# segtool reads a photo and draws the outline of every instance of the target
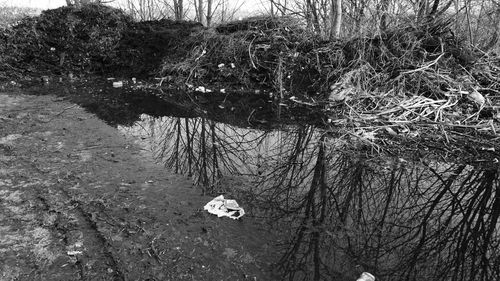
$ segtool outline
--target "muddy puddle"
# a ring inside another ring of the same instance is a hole
[[[475,165],[458,161],[454,162],[405,154],[389,155],[360,150],[344,139],[340,139],[320,126],[322,117],[316,113],[305,114],[305,118],[299,118],[295,112],[284,110],[276,114],[276,103],[261,96],[253,96],[251,100],[242,101],[224,96],[209,100],[194,96],[166,101],[157,97],[157,93],[129,88],[116,89],[91,87],[84,89],[80,87],[64,94],[71,100],[80,104],[139,143],[156,161],[163,164],[165,168],[188,177],[201,193],[215,196],[221,194],[237,199],[247,216],[259,220],[277,235],[276,245],[280,258],[274,262],[284,280],[347,280],[364,272],[370,272],[380,280],[500,280],[500,170],[496,162]]]

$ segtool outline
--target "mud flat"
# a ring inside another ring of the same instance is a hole
[[[200,194],[185,177],[169,173],[160,165],[154,164],[147,152],[134,145],[132,140],[124,138],[119,132],[80,107],[52,96],[26,96],[19,93],[0,93],[0,253],[0,280],[246,280],[274,280],[269,267],[274,255],[269,235],[250,218],[238,221],[217,218],[204,212],[201,207],[212,198]]]

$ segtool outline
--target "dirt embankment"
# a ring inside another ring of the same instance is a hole
[[[66,76],[70,73],[76,77],[88,75],[92,73],[106,75],[118,75],[148,78],[155,74],[165,58],[183,56],[189,51],[182,48],[181,43],[193,32],[201,29],[201,24],[193,22],[166,20],[138,22],[121,10],[103,5],[91,4],[80,7],[66,6],[56,9],[43,11],[39,16],[25,18],[10,27],[0,29],[0,81],[7,78],[12,79],[41,78],[39,76]]]
[[[276,102],[278,108],[284,106],[292,109],[305,106],[322,113],[323,118],[317,122],[332,130],[345,130],[345,135],[356,135],[361,139],[380,144],[383,139],[392,136],[421,141],[445,133],[448,144],[464,134],[479,141],[498,137],[500,115],[499,78],[500,60],[499,55],[478,50],[454,34],[452,18],[430,18],[415,22],[404,22],[379,34],[339,40],[326,40],[318,34],[309,31],[300,20],[292,17],[274,18],[259,17],[225,24],[209,30],[194,22],[178,22],[167,20],[143,22],[135,22],[123,11],[102,5],[89,5],[81,8],[67,7],[45,11],[38,17],[26,19],[9,29],[0,31],[0,81],[10,82],[12,77],[55,81],[85,78],[91,73],[105,77],[114,76],[143,78],[153,82],[148,87],[161,89],[179,95],[195,94],[200,99],[192,105],[214,98],[214,92],[225,97],[237,93],[262,95]],[[222,109],[231,110],[233,106],[222,104]]]
[[[152,162],[146,153],[113,129],[79,107],[49,96],[39,97],[0,93],[0,280],[242,280],[274,280],[268,266],[274,254],[269,235],[255,225],[252,217],[237,221],[217,218],[202,211],[202,206],[211,198],[200,195],[186,178],[171,174]]]

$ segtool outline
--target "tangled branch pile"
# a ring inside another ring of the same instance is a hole
[[[445,124],[479,129],[496,134],[498,129],[500,92],[500,62],[498,56],[492,56],[473,50],[453,35],[448,20],[430,20],[416,24],[410,24],[371,38],[355,38],[348,40],[325,40],[306,31],[299,21],[289,18],[255,18],[240,22],[231,23],[220,26],[213,31],[197,33],[185,42],[185,48],[191,50],[188,56],[175,60],[165,60],[161,75],[176,78],[177,82],[212,85],[219,84],[224,88],[245,89],[259,89],[274,93],[278,96],[291,98],[293,102],[322,105],[331,110],[335,124],[353,127],[399,125],[406,123]]]

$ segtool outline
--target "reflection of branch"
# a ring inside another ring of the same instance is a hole
[[[265,133],[254,134],[246,131],[237,129],[202,118],[191,119],[187,118],[166,118],[157,124],[162,132],[156,148],[156,154],[166,166],[172,168],[175,172],[184,173],[193,178],[194,183],[202,188],[203,192],[214,193],[224,175],[246,175],[250,169],[247,159],[251,158],[248,154],[260,143]]]
[[[300,279],[302,268],[310,268],[311,280],[328,272],[330,277],[337,275],[342,267],[331,264],[341,260],[355,262],[384,279],[391,280],[420,280],[432,278],[436,280],[497,280],[500,274],[500,269],[492,264],[500,262],[499,252],[500,182],[498,170],[481,171],[472,169],[468,166],[437,163],[433,165],[415,166],[404,165],[396,161],[382,169],[374,170],[363,160],[339,153],[332,153],[319,165],[323,152],[318,145],[318,149],[299,149],[308,156],[301,158],[291,153],[294,149],[287,150],[287,160],[298,161],[315,158],[314,165],[305,164],[302,171],[293,168],[294,163],[288,162],[288,168],[281,166],[273,171],[271,179],[275,180],[268,193],[281,217],[290,220],[294,219],[295,230],[288,248],[281,259],[282,269],[294,272],[286,275]],[[318,169],[322,165],[325,169],[325,180],[318,180]],[[307,192],[302,188],[307,181],[310,185]],[[300,137],[296,136],[295,144],[300,143]],[[330,264],[325,264],[321,260],[330,260]],[[322,181],[327,188],[321,189]],[[308,172],[314,167],[312,176]]]
[[[314,269],[313,280],[320,280],[322,275],[321,268],[323,264],[321,256],[321,250],[323,229],[326,216],[327,204],[327,195],[325,155],[323,136],[318,143],[318,153],[314,167],[314,172],[309,189],[302,205],[304,209],[303,214],[303,218],[290,245],[292,245],[282,257],[280,263],[286,274],[290,280],[295,280],[298,268],[306,268],[310,261]],[[309,239],[309,243],[305,243],[307,239]]]
[[[282,257],[280,265],[288,279],[301,280],[336,279],[352,275],[356,263],[384,280],[500,280],[500,267],[494,266],[500,262],[499,218],[500,214],[500,172],[497,167],[486,171],[464,165],[434,162],[414,164],[393,159],[374,160],[339,152],[337,148],[328,144],[317,129],[307,126],[288,128],[280,132],[259,132],[231,127],[200,118],[194,119],[166,118],[150,127],[155,127],[155,135],[160,137],[157,150],[168,163],[183,173],[192,172],[196,181],[203,182],[204,188],[215,188],[222,177],[228,174],[251,176],[261,172],[257,187],[252,187],[270,206],[270,214],[291,227],[289,244]]]

